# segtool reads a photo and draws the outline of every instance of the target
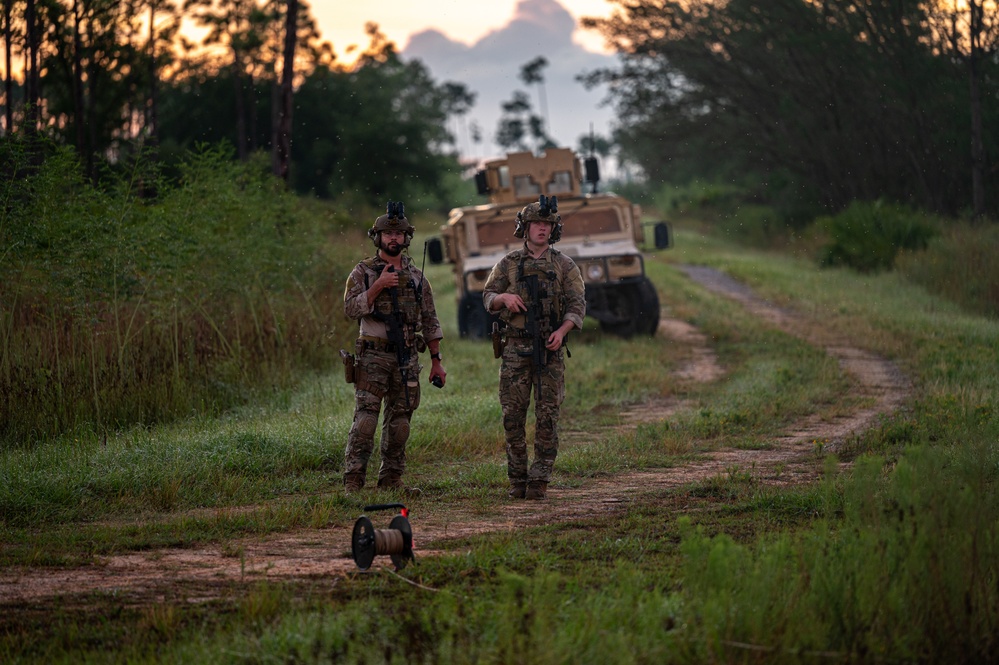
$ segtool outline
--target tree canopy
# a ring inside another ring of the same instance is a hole
[[[747,0],[614,0],[619,6],[609,19],[586,19],[587,26],[598,28],[621,53],[621,66],[588,74],[588,81],[608,83],[620,120],[617,137],[625,154],[655,180],[681,180],[699,175],[738,180],[748,175],[791,196],[804,196],[832,208],[841,208],[853,200],[885,197],[952,214],[969,205],[972,185],[969,146],[972,129],[967,76],[925,3],[888,0],[774,0],[764,3]],[[994,103],[998,68],[994,59],[979,61],[978,81],[994,94],[980,108],[986,128],[999,126],[999,107]],[[993,168],[999,140],[994,134],[983,138],[982,162],[993,186],[999,183]]]
[[[377,203],[386,196],[401,198],[416,191],[435,193],[454,163],[454,140],[447,130],[447,118],[464,113],[474,98],[461,83],[437,83],[420,62],[404,63],[376,25],[367,26],[371,43],[355,65],[338,64],[331,45],[323,41],[305,0],[6,0],[4,13],[5,49],[12,62],[29,62],[20,81],[10,65],[6,69],[4,137],[35,131],[59,144],[74,146],[91,178],[97,177],[99,164],[124,164],[136,153],[151,150],[167,169],[200,145],[230,144],[242,161],[255,151],[273,152],[273,169],[299,192],[331,197],[347,189]],[[179,28],[185,22],[204,28],[202,43],[192,44]],[[38,75],[39,102],[32,104],[27,92],[33,75]],[[30,66],[29,51],[38,55],[38,66]],[[35,47],[28,36],[39,34]]]

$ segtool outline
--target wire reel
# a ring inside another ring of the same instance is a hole
[[[364,572],[369,569],[376,555],[389,555],[397,571],[405,567],[408,561],[415,561],[412,549],[412,532],[408,519],[408,509],[401,503],[366,505],[364,511],[372,511],[399,508],[401,512],[393,518],[386,530],[376,530],[369,518],[363,515],[355,522],[352,538],[352,555],[358,567]]]

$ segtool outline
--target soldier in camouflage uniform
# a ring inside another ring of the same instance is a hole
[[[499,391],[505,434],[510,498],[544,499],[558,451],[558,425],[560,406],[565,396],[563,344],[567,333],[574,328],[582,328],[585,311],[584,283],[579,268],[572,259],[551,246],[561,238],[561,219],[557,212],[557,199],[541,196],[539,202],[528,205],[517,215],[516,237],[525,239],[524,246],[509,253],[496,264],[487,279],[483,297],[486,311],[499,314],[505,324]],[[532,390],[534,394],[536,420],[533,463],[529,468],[525,427]]]
[[[347,492],[360,490],[364,485],[380,409],[384,403],[380,448],[381,463],[377,479],[379,488],[403,488],[402,478],[405,468],[405,447],[410,431],[411,416],[420,403],[419,353],[429,348],[431,359],[430,382],[442,388],[447,376],[441,362],[440,343],[443,335],[437,315],[430,283],[405,252],[415,231],[405,215],[402,203],[389,202],[387,214],[378,217],[368,234],[377,249],[376,255],[357,264],[347,280],[344,298],[344,312],[348,317],[359,321],[359,336],[355,345],[356,359],[354,368],[355,412],[345,452],[344,487]]]

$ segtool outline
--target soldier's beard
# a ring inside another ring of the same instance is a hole
[[[395,257],[400,255],[403,249],[402,244],[394,243],[389,243],[387,247],[383,242],[380,245],[382,251],[387,255],[391,257]]]

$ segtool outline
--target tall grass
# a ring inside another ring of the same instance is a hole
[[[991,662],[999,645],[999,588],[996,584],[999,549],[997,478],[999,421],[993,417],[984,430],[961,428],[968,437],[959,447],[918,446],[907,449],[897,463],[886,469],[884,458],[861,457],[851,478],[826,480],[842,486],[830,489],[839,510],[799,536],[781,534],[749,545],[736,543],[731,537],[690,534],[686,537],[684,583],[691,607],[704,617],[705,639],[715,656],[732,651],[733,642],[757,646],[774,654],[778,663],[798,655],[826,653],[841,659],[968,663]]]
[[[72,431],[91,438],[131,424],[147,424],[197,412],[214,413],[245,400],[256,386],[286,384],[298,368],[333,362],[335,348],[347,333],[340,306],[342,240],[350,227],[327,207],[292,197],[261,163],[234,163],[225,152],[210,149],[190,157],[176,183],[160,183],[158,200],[139,198],[141,179],[149,176],[140,166],[99,189],[83,181],[75,159],[69,151],[57,151],[36,168],[28,169],[14,142],[3,143],[4,159],[21,176],[0,182],[0,243],[0,393],[0,445],[26,445]]]
[[[939,236],[931,240],[925,251],[906,251],[899,254],[896,267],[899,272],[912,282],[921,285],[928,291],[960,304],[969,310],[999,318],[999,225],[975,226],[955,223],[943,229]]]

